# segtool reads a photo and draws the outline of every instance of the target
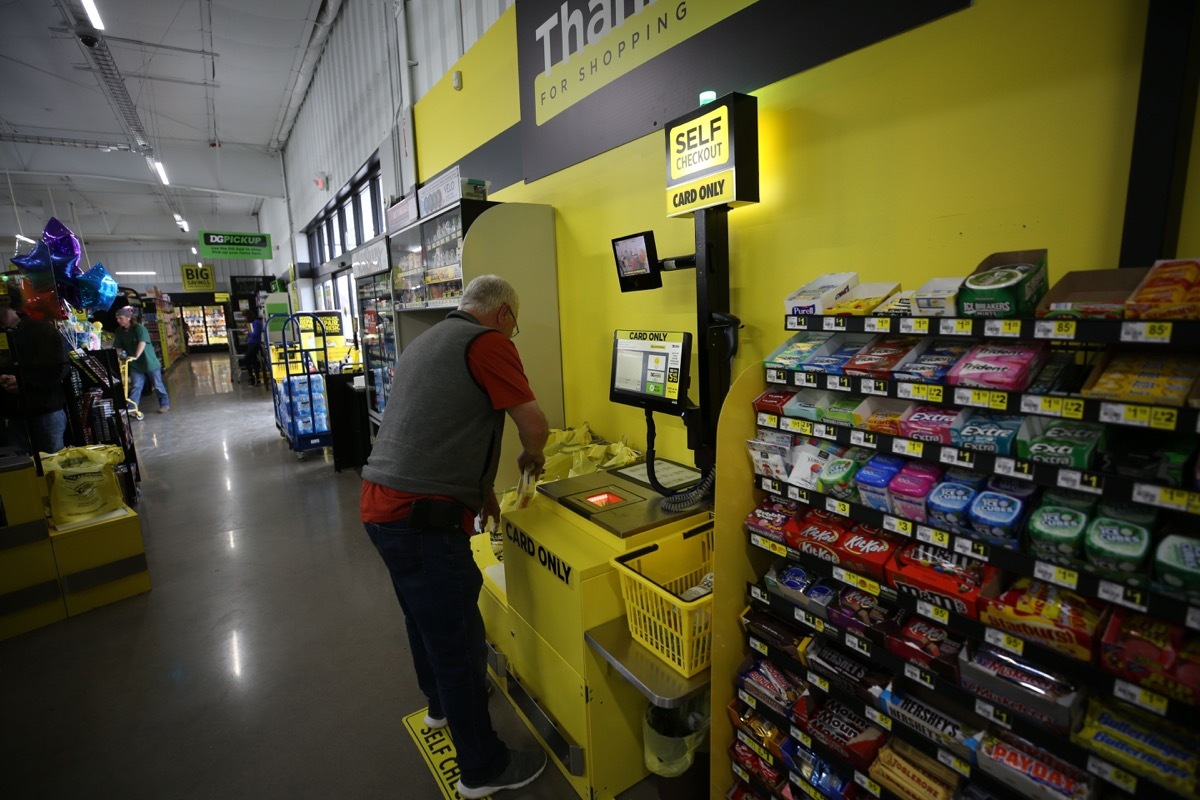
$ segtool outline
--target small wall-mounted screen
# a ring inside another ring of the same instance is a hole
[[[610,401],[680,416],[686,410],[692,335],[684,332],[641,330],[617,330],[614,335],[613,356],[610,390]]]
[[[660,288],[662,284],[653,232],[647,231],[611,240],[619,280],[623,292]]]

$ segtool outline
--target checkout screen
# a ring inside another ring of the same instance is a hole
[[[629,336],[640,335],[650,337],[659,336],[668,338],[660,340],[621,337],[617,339],[617,347],[613,388],[619,391],[645,395],[650,397],[674,400],[679,398],[681,366],[684,345],[679,334],[638,331],[628,331]],[[678,336],[680,341],[671,341],[669,337]]]

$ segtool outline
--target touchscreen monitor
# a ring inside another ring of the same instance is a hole
[[[614,335],[612,366],[610,386],[610,401],[675,415],[682,415],[688,404],[687,395],[691,354],[692,334],[685,332],[646,330],[617,330]]]

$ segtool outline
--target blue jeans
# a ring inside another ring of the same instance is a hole
[[[169,408],[170,402],[165,387],[161,368],[146,373],[130,370],[129,375],[130,386],[129,391],[129,400],[134,403],[138,403],[141,397],[147,375],[151,377],[154,391],[157,397],[160,408]]]
[[[388,567],[397,598],[403,611],[418,685],[429,701],[430,715],[446,717],[456,746],[461,779],[469,785],[480,785],[498,776],[508,765],[508,750],[493,729],[488,707],[486,646],[485,631],[477,600],[484,580],[474,561],[468,536],[459,529],[413,529],[407,519],[388,523],[364,523],[367,533]]]
[[[63,448],[67,418],[65,409],[53,412],[4,420],[4,430],[0,436],[7,444],[15,446],[28,453],[38,452],[55,453]]]

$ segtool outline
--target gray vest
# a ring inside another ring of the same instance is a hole
[[[471,375],[466,353],[471,341],[491,330],[463,312],[455,311],[415,339],[399,357],[392,388],[378,434],[362,477],[376,484],[412,494],[450,496],[477,512],[493,489],[504,426],[504,411],[493,409],[487,392]]]

